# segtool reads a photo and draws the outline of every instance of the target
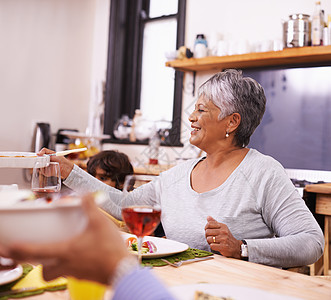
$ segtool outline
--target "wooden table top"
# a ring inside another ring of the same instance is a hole
[[[315,277],[252,263],[223,257],[215,254],[214,259],[189,264],[176,268],[170,266],[158,267],[153,268],[152,272],[164,282],[169,287],[178,285],[202,283],[225,284],[242,286],[260,289],[272,293],[307,299],[317,300],[331,299],[331,281]],[[69,296],[67,291],[59,291],[55,292],[48,292],[41,295],[26,298],[33,300],[67,300]]]
[[[323,279],[288,271],[262,265],[224,257],[219,255],[215,255],[214,259],[181,266],[182,267],[176,269],[170,266],[154,268],[153,271],[161,280],[169,286],[188,284],[192,284],[204,282],[206,283],[238,285],[248,287],[261,289],[272,293],[288,295],[304,299],[331,299],[331,281]]]
[[[307,185],[306,184],[305,189],[307,192],[322,193],[327,194],[331,194],[331,183],[323,183],[319,184],[315,184]]]
[[[146,165],[134,166],[134,173],[137,174],[143,174],[154,175],[158,175],[162,172],[167,170],[174,166],[175,165],[163,165],[155,164],[157,165],[144,164]]]

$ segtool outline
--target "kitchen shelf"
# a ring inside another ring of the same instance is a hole
[[[189,71],[193,72],[202,71],[220,71],[224,69],[233,68],[243,69],[248,68],[282,67],[299,66],[308,66],[331,65],[331,46],[316,46],[314,47],[309,47],[287,48],[281,51],[276,51],[252,53],[238,55],[218,56],[210,56],[202,58],[194,58],[179,60],[175,60],[166,62],[166,67],[171,67],[179,71],[187,72]]]

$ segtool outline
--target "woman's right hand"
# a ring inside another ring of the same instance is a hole
[[[58,162],[60,166],[61,177],[62,179],[66,179],[68,177],[72,170],[74,166],[74,163],[71,161],[62,156],[58,156],[52,155],[54,156],[50,156],[51,161],[56,162]],[[52,154],[56,152],[54,151],[46,148],[42,148],[37,154],[37,155]]]

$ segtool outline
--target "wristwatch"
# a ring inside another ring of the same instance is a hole
[[[241,259],[247,261],[248,261],[248,249],[247,242],[244,240],[240,240],[242,241],[240,255],[241,255]]]

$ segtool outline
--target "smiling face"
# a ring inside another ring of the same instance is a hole
[[[201,96],[195,104],[195,108],[189,118],[191,125],[192,130],[190,139],[190,143],[205,151],[211,147],[215,146],[217,142],[225,139],[225,135],[227,130],[228,116],[221,120],[217,119],[220,113],[220,109],[211,101],[202,96]]]

